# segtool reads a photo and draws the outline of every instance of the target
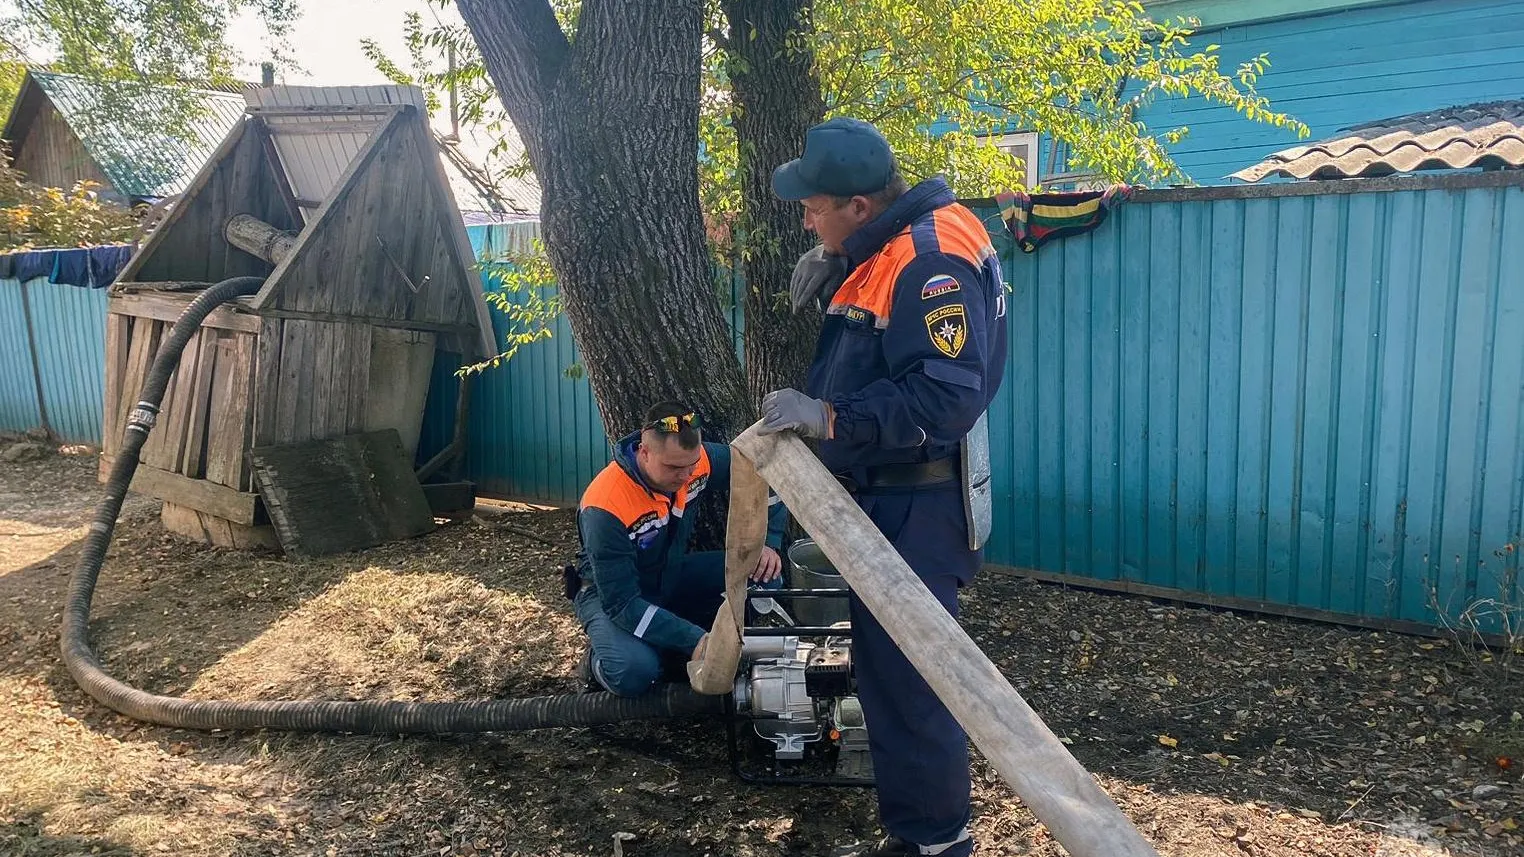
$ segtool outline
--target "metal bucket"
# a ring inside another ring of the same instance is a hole
[[[791,587],[798,589],[845,589],[849,587],[811,538],[796,540],[787,550]],[[812,626],[827,626],[850,619],[847,598],[794,598],[790,610],[801,624]]]

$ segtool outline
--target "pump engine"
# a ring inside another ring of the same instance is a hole
[[[749,781],[830,785],[873,785],[873,775],[867,732],[853,677],[850,622],[839,622],[829,626],[746,627],[743,648],[734,694],[734,715],[731,719],[731,760],[736,773]],[[814,597],[837,593],[823,590],[787,590],[765,594],[774,599],[807,592]]]

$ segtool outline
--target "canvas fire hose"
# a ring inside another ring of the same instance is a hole
[[[758,435],[757,424],[732,441],[732,489],[726,547],[726,602],[719,610],[701,658],[689,663],[690,684],[702,694],[729,693],[741,654],[742,607],[747,575],[755,568],[765,538],[768,485],[779,496],[861,601],[874,615],[1000,775],[1074,857],[1158,857],[1154,849],[932,594],[808,447],[792,432]]]

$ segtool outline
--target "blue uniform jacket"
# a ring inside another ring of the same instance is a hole
[[[615,445],[614,459],[587,487],[579,507],[578,528],[581,545],[578,556],[578,571],[584,581],[592,581],[604,611],[618,627],[659,648],[691,651],[706,630],[662,607],[668,587],[676,584],[694,525],[694,515],[687,515],[712,479],[729,485],[731,452],[729,445],[704,442],[700,462],[684,491],[672,496],[649,488],[642,479],[634,457],[639,432],[624,437]],[[783,504],[770,495],[768,546],[781,549],[787,514]]]
[[[929,461],[955,454],[959,443],[988,405],[1002,380],[1007,348],[1004,283],[989,236],[975,215],[960,204],[940,177],[917,184],[880,216],[862,227],[844,242],[851,272],[829,305],[805,390],[812,396],[829,401],[835,411],[834,437],[821,443],[821,458],[834,473],[885,464]]]

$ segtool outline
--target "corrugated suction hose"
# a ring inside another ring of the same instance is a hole
[[[240,277],[219,282],[198,296],[179,317],[157,355],[138,402],[129,415],[122,447],[116,458],[71,581],[61,629],[61,653],[70,674],[84,691],[105,706],[135,719],[171,727],[199,729],[268,729],[362,733],[462,733],[581,726],[650,718],[717,716],[724,712],[724,697],[699,695],[685,685],[671,685],[636,698],[622,698],[606,692],[520,699],[458,702],[358,701],[244,701],[198,700],[153,695],[108,676],[88,641],[88,624],[93,592],[129,485],[138,464],[139,453],[156,420],[164,392],[184,348],[209,313],[228,300],[257,293],[264,281],[256,277]]]

